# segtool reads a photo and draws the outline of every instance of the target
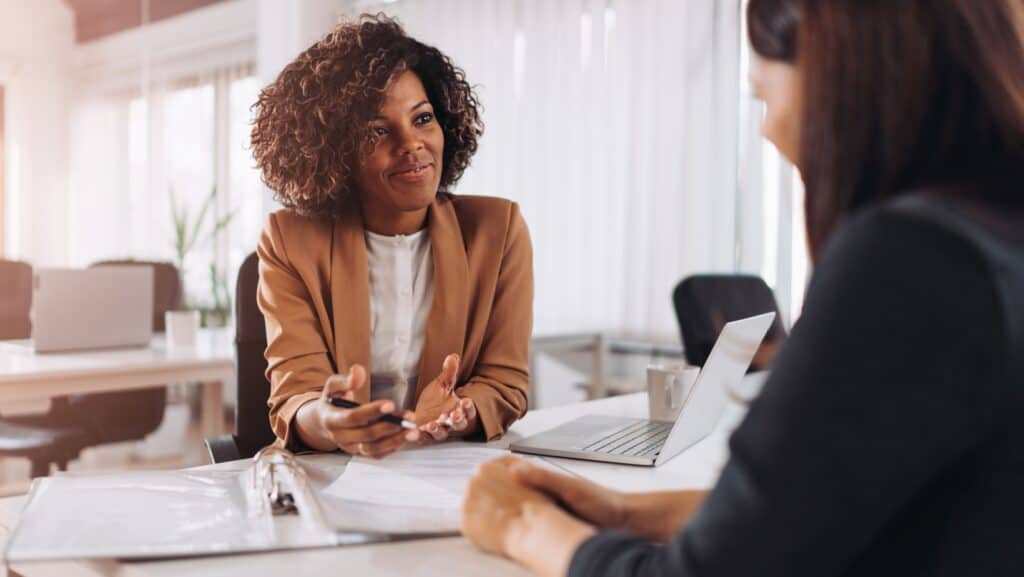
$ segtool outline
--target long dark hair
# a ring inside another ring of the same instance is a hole
[[[1024,4],[1015,0],[749,0],[748,19],[752,45],[763,57],[794,61],[802,71],[804,103],[799,165],[807,190],[805,211],[811,255],[816,255],[838,223],[849,212],[877,200],[923,187],[963,182],[1016,167],[1024,166]],[[970,189],[975,196],[998,195],[1001,202],[1024,203],[1024,189],[977,187]]]
[[[747,6],[747,16],[748,30],[751,47],[761,58],[795,63],[797,55],[797,39],[800,9],[798,0],[750,0]]]

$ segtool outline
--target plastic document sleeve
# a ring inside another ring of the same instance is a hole
[[[295,456],[284,450],[271,447],[260,452],[243,472],[216,470],[151,471],[92,477],[55,477],[36,480],[19,523],[8,543],[5,561],[18,562],[100,558],[136,559],[181,557],[360,544],[414,537],[441,536],[444,532],[399,535],[346,528],[340,523],[329,523],[306,469]]]

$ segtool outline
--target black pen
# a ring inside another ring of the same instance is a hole
[[[405,429],[418,430],[419,427],[414,423],[392,414],[386,414],[381,417],[381,420],[400,426]],[[333,406],[351,409],[359,408],[361,406],[357,403],[336,397],[330,397],[329,401]]]

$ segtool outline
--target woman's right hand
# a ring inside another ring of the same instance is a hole
[[[583,479],[561,474],[514,457],[505,457],[507,463],[514,479],[522,485],[540,492],[556,500],[561,506],[581,519],[600,528],[608,529],[625,528],[629,519],[629,514],[625,494]]]
[[[327,379],[320,398],[306,403],[300,407],[295,419],[296,431],[304,442],[313,449],[324,451],[341,450],[349,454],[381,458],[398,451],[405,443],[418,441],[423,433],[413,430],[406,430],[398,425],[381,420],[386,414],[394,414],[410,421],[415,418],[412,412],[398,412],[393,401],[385,400],[371,402],[354,409],[350,409],[334,406],[329,402],[332,397],[354,400],[354,392],[367,385],[367,372],[361,365],[352,365],[348,375],[333,375]]]

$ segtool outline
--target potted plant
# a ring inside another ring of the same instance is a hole
[[[209,265],[211,294],[204,300],[189,292],[186,282],[189,256],[197,246],[208,243],[216,243],[235,215],[233,210],[219,219],[212,220],[209,218],[217,196],[217,188],[214,186],[199,208],[198,212],[193,215],[188,206],[179,202],[173,188],[170,189],[171,214],[173,222],[174,238],[175,262],[182,280],[182,308],[188,311],[194,311],[198,316],[198,326],[207,327],[216,327],[225,326],[230,318],[231,300],[227,282],[227,275],[215,258]]]

